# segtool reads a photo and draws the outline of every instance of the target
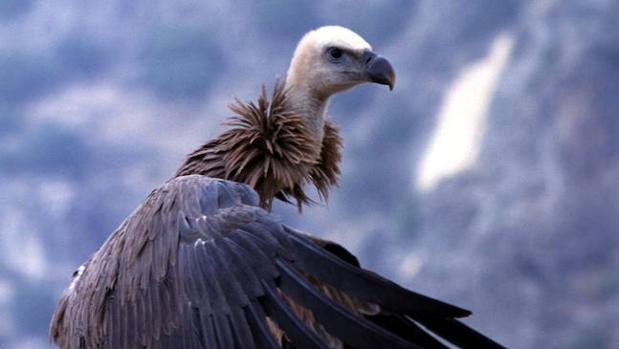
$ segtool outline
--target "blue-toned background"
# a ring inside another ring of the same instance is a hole
[[[396,1],[171,1],[0,0],[0,348],[46,348],[49,317],[73,270],[95,250],[109,233],[156,187],[172,175],[185,154],[221,131],[220,122],[231,113],[225,107],[235,96],[245,100],[257,97],[261,85],[283,76],[297,40],[308,30],[323,24],[341,24],[357,31],[393,62],[399,79],[393,93],[382,86],[364,86],[334,99],[329,114],[343,130],[346,143],[343,179],[326,207],[309,208],[299,217],[293,207],[275,206],[275,214],[301,228],[341,242],[361,257],[362,263],[414,289],[467,307],[476,313],[468,322],[513,348],[619,348],[619,54],[619,1],[546,0]]]

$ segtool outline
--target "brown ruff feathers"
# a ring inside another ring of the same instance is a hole
[[[262,207],[270,210],[275,197],[287,202],[294,200],[300,211],[303,204],[309,204],[313,202],[303,189],[306,184],[311,183],[316,187],[321,200],[326,200],[330,187],[336,185],[340,173],[339,164],[341,157],[342,140],[336,127],[331,121],[325,120],[324,135],[321,141],[306,127],[303,116],[298,114],[288,105],[286,91],[282,82],[277,82],[269,102],[264,86],[257,102],[242,103],[238,100],[229,107],[236,115],[230,118],[224,125],[232,127],[190,154],[185,162],[177,172],[176,176],[196,174],[246,183],[254,188],[259,194]]]

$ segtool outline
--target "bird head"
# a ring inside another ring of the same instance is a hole
[[[338,26],[324,26],[309,32],[301,39],[295,51],[288,71],[287,86],[305,90],[311,93],[326,98],[335,93],[346,90],[361,83],[370,82],[387,85],[392,90],[395,82],[395,72],[389,61],[373,51],[371,45],[356,33],[346,28]]]

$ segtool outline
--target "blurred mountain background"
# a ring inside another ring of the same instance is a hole
[[[331,1],[181,1],[0,0],[0,348],[48,348],[47,325],[56,302],[73,272],[151,191],[171,176],[186,154],[224,129],[219,125],[230,113],[225,106],[235,98],[255,99],[261,85],[284,75],[295,44],[306,31],[324,24],[339,24],[357,31],[394,64],[399,79],[393,93],[379,86],[364,86],[333,99],[329,115],[343,130],[346,143],[341,187],[333,192],[328,205],[308,208],[300,217],[292,206],[276,205],[274,213],[297,227],[341,242],[359,256],[364,266],[386,275],[411,288],[474,310],[469,323],[512,348],[619,348],[619,112],[619,2],[611,0]]]

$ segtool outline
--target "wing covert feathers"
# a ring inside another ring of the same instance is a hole
[[[444,339],[464,348],[502,348],[495,343],[455,319],[470,314],[466,310],[414,293],[359,267],[355,257],[336,243],[310,238],[278,222],[259,206],[259,195],[248,186],[233,182],[194,175],[175,178],[151,193],[144,203],[118,228],[89,260],[60,300],[51,324],[50,336],[62,348],[367,348],[445,348]]]

